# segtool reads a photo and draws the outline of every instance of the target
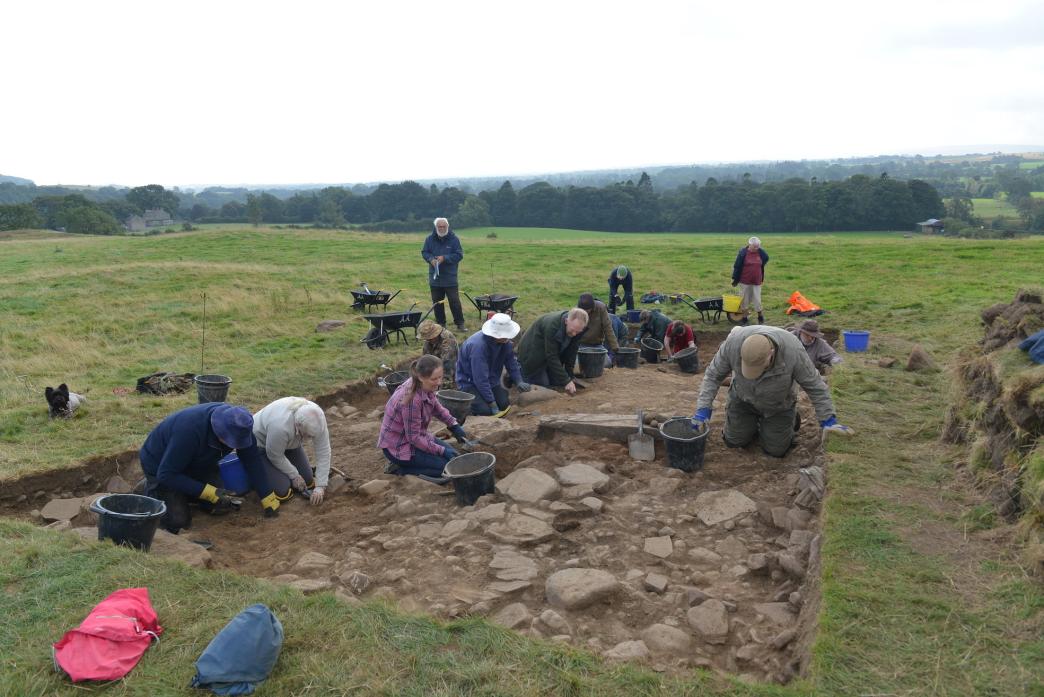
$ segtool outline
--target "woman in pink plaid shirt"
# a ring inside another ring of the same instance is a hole
[[[449,482],[442,475],[446,463],[459,454],[452,446],[427,432],[433,415],[447,425],[459,444],[467,440],[466,433],[453,416],[438,402],[435,393],[440,388],[443,377],[442,360],[435,356],[425,355],[412,363],[410,369],[411,377],[397,388],[387,403],[377,444],[389,462],[385,472],[402,476],[411,475],[440,484]]]

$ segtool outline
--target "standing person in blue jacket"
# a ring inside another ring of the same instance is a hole
[[[627,310],[634,310],[633,283],[633,277],[627,266],[621,265],[613,269],[608,279],[610,301],[608,309],[610,314],[615,314],[617,306],[617,298],[616,293],[618,288],[622,285],[624,293],[623,299]]]
[[[505,313],[496,313],[484,323],[481,330],[468,338],[460,348],[456,365],[456,377],[458,389],[476,396],[471,409],[473,414],[502,416],[507,413],[510,405],[508,391],[503,387],[501,378],[503,370],[507,368],[510,377],[522,392],[530,391],[531,386],[523,380],[519,363],[515,355],[511,340],[519,334],[520,326]]]
[[[447,218],[435,218],[432,233],[426,238],[422,251],[422,256],[428,264],[428,277],[432,302],[436,303],[434,312],[437,324],[446,327],[446,315],[444,305],[440,301],[445,299],[449,303],[456,329],[462,332],[466,330],[459,294],[458,281],[458,265],[464,255],[460,240],[450,228]]]
[[[195,405],[170,414],[153,429],[140,450],[139,457],[145,478],[144,494],[166,502],[167,510],[160,523],[172,534],[191,525],[190,502],[197,502],[200,508],[216,515],[227,513],[232,507],[231,492],[222,489],[218,461],[235,449],[248,475],[249,481],[261,500],[265,518],[278,516],[279,501],[270,487],[253,433],[253,418],[247,409],[220,402]]]

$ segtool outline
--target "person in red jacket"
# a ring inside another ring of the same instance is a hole
[[[664,345],[668,355],[668,358],[679,351],[696,346],[695,338],[692,328],[688,325],[680,320],[674,320],[668,324],[664,339]]]
[[[757,313],[758,324],[765,324],[761,298],[761,287],[763,283],[765,274],[764,270],[769,260],[769,256],[761,247],[761,240],[757,237],[750,237],[747,246],[739,250],[734,264],[732,278],[732,287],[739,287],[742,296],[741,311],[744,315],[741,325],[748,325],[747,315],[753,310]]]

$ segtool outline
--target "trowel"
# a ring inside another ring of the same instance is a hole
[[[628,440],[629,454],[632,459],[644,461],[653,461],[655,458],[655,443],[652,437],[644,434],[644,413],[641,409],[637,411],[638,417],[638,432],[628,436]]]

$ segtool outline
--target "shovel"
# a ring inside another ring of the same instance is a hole
[[[632,459],[644,461],[653,461],[655,458],[655,444],[652,437],[644,434],[644,415],[643,410],[638,410],[638,432],[628,436],[629,455]]]

